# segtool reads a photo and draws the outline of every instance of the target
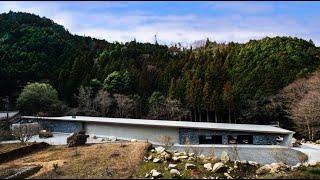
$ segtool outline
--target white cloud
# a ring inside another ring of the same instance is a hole
[[[109,41],[129,41],[135,38],[139,41],[144,42],[153,42],[155,33],[161,41],[170,44],[174,42],[190,43],[200,39],[204,39],[208,37],[212,40],[223,42],[233,41],[240,42],[245,42],[251,39],[261,38],[266,36],[289,35],[309,39],[313,39],[316,44],[320,43],[319,34],[316,22],[310,21],[316,17],[308,17],[309,21],[307,20],[302,21],[291,16],[279,13],[272,16],[257,15],[258,12],[272,11],[274,7],[270,4],[248,3],[207,3],[206,6],[211,5],[206,11],[213,11],[219,9],[223,9],[230,13],[221,14],[218,16],[208,15],[204,16],[190,10],[187,14],[170,14],[160,15],[154,12],[144,11],[134,9],[130,11],[126,12],[103,11],[103,8],[125,8],[130,5],[127,3],[93,2],[80,2],[76,4],[66,4],[63,2],[0,2],[0,12],[17,11],[29,12],[50,18],[56,22],[66,27],[70,32],[74,34],[90,36],[101,39],[105,39]],[[75,6],[78,8],[69,8],[63,5]],[[249,11],[248,6],[252,8]]]

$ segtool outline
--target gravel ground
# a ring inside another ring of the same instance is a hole
[[[70,133],[53,133],[53,137],[49,138],[39,138],[39,136],[37,135],[32,137],[29,141],[30,142],[45,142],[52,145],[66,145],[67,143],[67,137],[68,137],[72,134]],[[87,143],[105,143],[99,139],[94,139],[91,137],[90,136],[87,140]],[[20,141],[14,140],[12,141],[4,141],[0,143],[16,143]]]

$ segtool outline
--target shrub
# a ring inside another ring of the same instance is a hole
[[[27,84],[23,89],[17,100],[17,105],[18,107],[22,112],[36,114],[34,113],[41,112],[45,112],[50,114],[54,114],[58,112],[61,107],[61,103],[58,99],[58,92],[49,84],[43,83],[39,83],[35,83]]]

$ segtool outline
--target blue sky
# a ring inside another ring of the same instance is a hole
[[[72,33],[74,34],[90,36],[111,41],[118,41],[123,42],[130,41],[134,39],[141,42],[153,42],[155,33],[161,43],[169,44],[180,42],[183,44],[189,44],[195,41],[208,38],[220,42],[228,42],[232,41],[244,43],[251,39],[259,39],[268,36],[292,36],[302,38],[307,40],[312,39],[316,45],[320,45],[320,2],[205,2],[100,2],[0,2],[0,12],[17,11],[28,12],[49,18],[62,25]]]

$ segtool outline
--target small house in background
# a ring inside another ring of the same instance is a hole
[[[170,138],[174,144],[191,144],[195,145],[200,144],[221,144],[225,145],[232,144],[275,145],[291,146],[291,142],[294,132],[274,126],[268,125],[242,124],[216,123],[178,121],[158,120],[136,119],[99,117],[79,116],[74,117],[70,116],[58,117],[44,117],[22,116],[21,118],[35,121],[39,123],[42,128],[47,129],[53,132],[71,133],[76,131],[85,130],[86,134],[93,134],[97,136],[106,137],[114,136],[120,139],[128,140],[132,139],[145,140],[155,144],[161,144],[161,137],[170,137]],[[280,139],[282,141],[276,141]]]

